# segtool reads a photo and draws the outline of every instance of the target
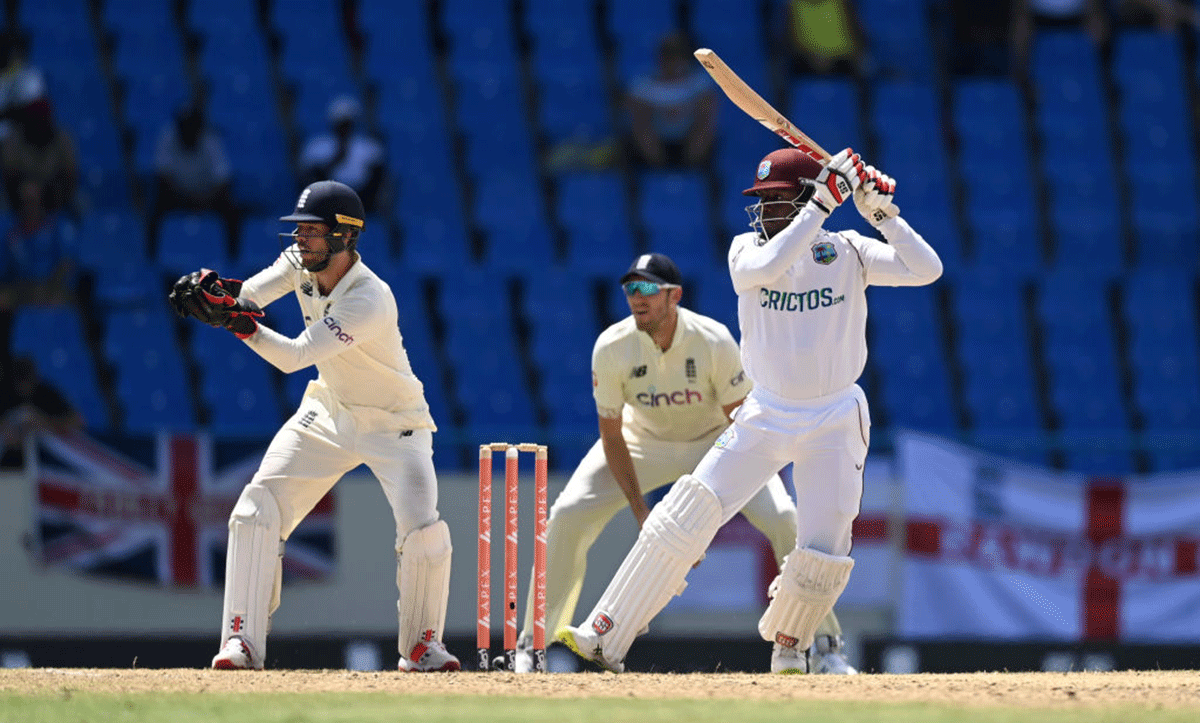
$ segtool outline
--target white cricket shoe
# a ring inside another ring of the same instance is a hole
[[[217,655],[213,659],[211,665],[212,669],[223,670],[262,669],[263,665],[261,661],[256,660],[248,644],[241,637],[230,637]]]
[[[858,671],[848,663],[843,652],[843,643],[840,636],[819,635],[815,638],[814,643],[809,650],[810,672],[814,674],[857,675]]]
[[[531,640],[523,638],[518,640],[516,649],[515,666],[514,672],[519,674],[528,673],[532,673],[537,671],[537,664],[535,652],[533,648]]]
[[[447,650],[442,642],[434,639],[433,630],[426,630],[422,635],[421,641],[417,643],[407,657],[403,657],[399,660],[398,669],[404,672],[444,672],[459,671],[461,667],[460,661]]]
[[[624,671],[623,661],[614,661],[605,656],[602,645],[600,636],[593,634],[588,629],[568,626],[557,632],[557,639],[564,644],[574,653],[585,660],[592,662],[613,673],[620,673]]]
[[[809,666],[808,651],[782,645],[777,642],[773,644],[770,671],[774,674],[805,674],[809,672]]]

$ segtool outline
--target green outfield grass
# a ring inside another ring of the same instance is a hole
[[[797,701],[662,700],[658,699],[596,698],[571,700],[536,698],[467,696],[407,696],[379,693],[353,694],[155,694],[151,693],[119,694],[73,693],[65,689],[53,695],[0,695],[0,723],[216,723],[223,720],[250,723],[430,723],[469,721],[473,723],[536,723],[540,721],[594,723],[694,723],[698,721],[727,721],[731,723],[783,723],[787,721],[833,721],[837,723],[1060,723],[1192,723],[1198,718],[1196,709],[1154,710],[1139,707],[1077,708],[953,707],[948,705]]]

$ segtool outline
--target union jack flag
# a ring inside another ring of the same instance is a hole
[[[34,554],[44,565],[63,567],[79,572],[182,588],[223,586],[228,517],[243,486],[250,481],[261,459],[261,450],[215,470],[213,444],[204,434],[173,435],[160,433],[144,461],[128,456],[83,435],[36,435],[31,463],[32,479],[37,486]],[[330,491],[289,537],[284,560],[284,580],[322,580],[334,570],[334,501]]]

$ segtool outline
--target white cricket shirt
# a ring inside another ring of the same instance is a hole
[[[246,281],[239,296],[253,301],[264,307],[291,291],[295,293],[308,328],[295,339],[288,338],[262,325],[245,343],[269,362],[287,374],[314,364],[320,373],[315,383],[364,422],[373,426],[386,425],[401,429],[436,428],[425,399],[421,381],[414,375],[398,329],[396,300],[389,286],[358,258],[328,296],[321,296],[312,273],[297,269],[282,255],[270,266]]]
[[[632,315],[614,324],[601,333],[594,346],[592,360],[594,395],[600,416],[611,418],[622,413],[624,432],[636,438],[651,438],[663,441],[694,441],[728,425],[722,406],[744,399],[750,388],[741,367],[737,343],[725,325],[682,307],[677,307],[678,319],[671,345],[666,351],[661,350],[648,333],[639,331]]]
[[[943,267],[935,251],[901,217],[890,219],[878,226],[888,245],[850,230],[832,233],[821,228],[825,216],[806,207],[786,228],[764,244],[755,232],[735,236],[727,258],[738,301],[742,365],[756,386],[775,395],[793,400],[807,400],[839,391],[856,382],[864,369],[867,353],[865,334],[867,311],[865,290],[868,285],[914,286],[929,284],[940,276]]]

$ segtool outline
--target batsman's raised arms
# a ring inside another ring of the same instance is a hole
[[[712,49],[701,48],[694,51],[694,55],[730,100],[748,115],[795,147],[822,163],[829,161],[832,156],[813,140],[797,128],[739,77]]]

